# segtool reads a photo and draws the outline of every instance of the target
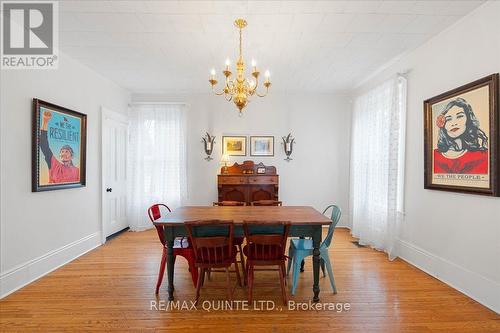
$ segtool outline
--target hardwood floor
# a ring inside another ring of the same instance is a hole
[[[500,332],[500,316],[457,291],[401,260],[389,262],[385,254],[366,248],[359,248],[353,244],[348,230],[337,228],[331,250],[338,294],[332,295],[327,278],[320,277],[321,302],[349,303],[351,309],[341,312],[322,310],[293,311],[282,307],[278,275],[273,272],[256,272],[254,299],[275,301],[276,310],[221,310],[207,311],[202,309],[203,301],[223,300],[226,294],[224,289],[213,288],[226,282],[224,274],[212,273],[212,280],[206,282],[201,294],[199,310],[166,310],[156,303],[159,310],[151,310],[151,302],[166,301],[166,276],[158,300],[154,294],[161,250],[155,231],[137,233],[127,232],[102,246],[0,301],[0,327],[2,332],[82,332],[100,331],[113,332],[135,331],[140,332],[184,332],[192,330],[254,332],[443,332]],[[176,264],[175,290],[176,300],[188,302],[194,299],[195,291],[184,260],[178,257]],[[312,297],[312,265],[309,258],[301,275],[296,295],[289,298],[296,302],[308,302]],[[246,300],[246,291],[238,287],[235,293],[235,300]]]

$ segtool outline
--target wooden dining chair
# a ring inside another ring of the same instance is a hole
[[[177,256],[182,256],[187,260],[190,274],[192,278],[193,284],[195,287],[198,279],[198,274],[194,264],[195,260],[195,257],[193,249],[187,237],[177,237],[174,241],[173,249],[174,261]],[[156,230],[163,249],[156,289],[156,294],[158,294],[163,279],[167,256],[167,249],[163,226],[155,225]],[[152,223],[153,222],[159,220],[161,217],[161,207],[163,207],[165,211],[171,212],[170,208],[164,204],[155,204],[148,208],[148,215]]]
[[[243,227],[247,244],[242,250],[247,257],[246,269],[248,285],[248,302],[252,302],[253,295],[254,271],[259,270],[271,270],[279,272],[279,276],[283,302],[286,306],[287,300],[285,274],[285,260],[286,262],[285,250],[290,224],[289,222],[277,221],[244,221]],[[277,266],[277,269],[256,269],[255,266]]]
[[[282,206],[282,201],[270,200],[259,200],[257,201],[252,201],[251,204],[253,206]]]
[[[245,202],[237,201],[221,201],[219,202],[213,202],[213,206],[246,206],[246,204]]]
[[[292,279],[292,288],[291,292],[294,296],[297,287],[300,268],[302,263],[307,256],[312,256],[314,249],[312,239],[291,239],[288,253],[289,259],[287,270],[288,275],[292,266],[293,266]],[[331,207],[332,210],[330,218],[332,222],[329,227],[327,235],[324,240],[320,245],[321,268],[323,272],[323,276],[325,276],[325,265],[327,270],[332,290],[335,295],[337,292],[331,261],[330,261],[328,252],[333,236],[335,228],[341,217],[341,209],[335,205],[329,205],[323,212],[324,215]]]
[[[237,252],[239,255],[239,259],[237,262],[241,265],[242,269],[242,273],[244,277],[244,283],[246,286],[247,282],[247,278],[245,272],[246,272],[245,267],[245,259],[242,250],[242,245],[244,240],[244,236],[235,236],[233,239],[234,244],[237,248]],[[246,206],[246,202],[234,201],[223,201],[219,202],[213,202],[213,206]],[[208,277],[209,279],[210,277],[210,272],[209,270]]]
[[[230,266],[234,263],[238,283],[241,287],[241,280],[236,261],[236,249],[233,243],[233,239],[234,225],[233,221],[209,220],[201,220],[184,223],[186,228],[194,249],[195,259],[195,265],[199,270],[198,279],[196,287],[196,295],[195,304],[197,304],[200,296],[200,291],[204,281],[204,277],[208,270],[212,272],[226,272],[226,280],[228,297],[232,302],[234,289],[231,285],[230,278]],[[217,270],[217,268],[222,268],[225,270]]]

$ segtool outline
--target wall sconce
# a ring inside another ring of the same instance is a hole
[[[207,156],[205,159],[205,160],[209,161],[213,159],[211,156],[211,154],[212,154],[215,141],[215,136],[211,136],[207,131],[206,136],[202,138],[202,142],[204,143],[204,149]]]
[[[295,141],[295,140],[291,135],[291,133],[289,133],[286,137],[282,137],[284,149],[286,156],[288,156],[284,160],[288,162],[292,160],[290,157],[293,151],[293,145]]]

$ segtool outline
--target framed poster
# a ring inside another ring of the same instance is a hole
[[[246,156],[246,136],[224,136],[223,135],[222,140],[223,150],[222,148],[223,155],[226,154],[230,156]]]
[[[274,156],[274,136],[250,136],[250,156]]]
[[[425,189],[431,189],[498,196],[500,184],[499,175],[499,119],[498,100],[499,78],[498,73],[486,77],[450,91],[424,101],[424,133]]]
[[[82,187],[86,185],[86,115],[66,108],[37,99],[33,99],[32,147],[32,191],[36,192],[69,188]]]

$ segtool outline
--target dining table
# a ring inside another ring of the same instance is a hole
[[[274,221],[286,221],[290,223],[289,237],[311,237],[314,247],[312,260],[313,264],[313,302],[319,302],[320,245],[322,238],[322,226],[332,224],[331,220],[312,207],[308,206],[245,206],[241,207],[233,206],[184,206],[178,208],[153,223],[163,227],[167,250],[168,301],[174,301],[174,253],[173,248],[175,237],[187,237],[187,231],[183,223],[190,221],[209,220],[231,220],[235,223],[234,232],[235,236],[243,236],[243,221],[267,222],[271,223]]]

